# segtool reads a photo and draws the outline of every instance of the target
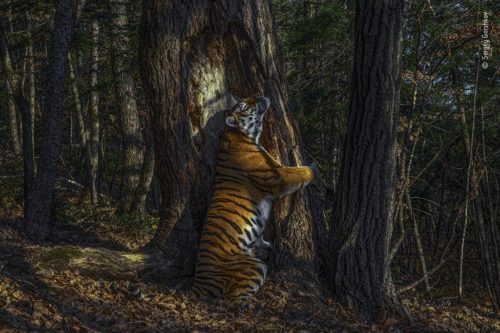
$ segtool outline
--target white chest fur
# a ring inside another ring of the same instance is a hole
[[[245,240],[247,244],[252,244],[256,243],[258,247],[263,247],[265,248],[270,247],[270,244],[266,242],[262,239],[262,234],[265,228],[268,219],[272,210],[273,202],[271,198],[266,198],[259,202],[255,209],[255,215],[252,219],[252,224],[247,225],[244,233],[242,236]]]
[[[263,223],[265,227],[265,224],[269,218],[271,211],[272,207],[272,203],[270,199],[265,198],[258,204],[257,209],[257,210],[260,214],[259,218]]]

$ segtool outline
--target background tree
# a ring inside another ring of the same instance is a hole
[[[99,92],[97,87],[98,83],[99,57],[99,25],[97,21],[92,22],[90,30],[92,42],[92,47],[90,69],[90,93],[88,110],[89,109],[88,119],[89,129],[89,138],[86,150],[87,154],[86,157],[88,161],[88,181],[92,204],[96,204],[98,199],[98,183],[99,151],[99,142],[100,138],[99,129]]]
[[[2,26],[1,25],[2,33],[0,37],[2,45],[2,62],[6,70],[5,89],[9,98],[7,102],[8,103],[9,127],[12,147],[16,156],[22,156],[21,139],[18,126],[18,119],[16,108],[13,88],[11,85],[15,79],[11,61],[4,29],[8,29]],[[6,10],[6,16],[9,32],[13,33],[12,12],[10,5]],[[19,89],[16,93],[20,93]]]
[[[362,319],[374,322],[389,305],[398,305],[392,281],[388,258],[391,236],[391,222],[396,182],[395,167],[395,155],[399,106],[400,76],[400,62],[403,10],[403,1],[389,0],[370,5],[363,1],[357,1],[356,12],[355,52],[350,110],[342,161],[332,218],[330,259],[328,279],[336,295],[344,302],[354,307]]]
[[[76,0],[64,0],[59,3],[56,11],[54,32],[52,38],[49,56],[48,80],[45,95],[45,103],[42,115],[42,124],[43,136],[41,147],[40,158],[35,179],[33,180],[33,189],[28,193],[26,224],[27,233],[34,239],[41,240],[47,238],[51,221],[54,195],[54,187],[56,172],[56,165],[61,151],[64,89],[64,82],[66,73],[67,61],[70,43],[73,37],[76,21]]]
[[[136,102],[135,89],[131,72],[131,62],[129,54],[130,44],[128,29],[127,7],[126,2],[110,0],[110,5],[112,17],[111,36],[113,42],[112,55],[112,62],[114,82],[117,106],[119,112],[123,143],[123,167],[121,183],[121,194],[117,209],[118,214],[124,214],[135,213],[132,208],[136,207],[140,209],[144,206],[144,202],[134,205],[135,201],[141,200],[141,196],[137,197],[136,192],[139,186],[147,180],[141,179],[141,173],[144,157],[144,145]]]

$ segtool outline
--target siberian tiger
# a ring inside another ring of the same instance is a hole
[[[270,100],[265,97],[250,97],[237,104],[226,119],[226,125],[221,140],[217,160],[213,193],[201,235],[196,267],[195,279],[192,289],[196,296],[211,300],[224,298],[230,300],[243,300],[254,295],[261,288],[267,273],[267,266],[257,253],[262,250],[270,250],[271,244],[263,239],[262,234],[276,198],[295,192],[313,181],[317,172],[316,166],[288,167],[282,166],[258,143],[262,130],[263,118],[270,105]]]

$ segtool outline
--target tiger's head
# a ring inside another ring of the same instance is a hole
[[[260,97],[253,97],[245,98],[233,107],[230,114],[226,119],[226,125],[244,134],[258,143],[263,127],[263,118],[270,105],[270,99],[261,95]]]

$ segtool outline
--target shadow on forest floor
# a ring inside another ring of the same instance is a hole
[[[169,288],[170,283],[156,279],[142,282],[139,287],[145,296],[142,300],[132,297],[127,291],[127,281],[94,280],[74,270],[54,270],[41,267],[37,259],[43,250],[58,245],[69,245],[125,251],[139,248],[149,240],[155,230],[149,228],[147,233],[137,232],[145,228],[132,229],[127,222],[117,221],[112,211],[104,206],[91,213],[87,207],[70,196],[58,195],[60,216],[49,241],[43,245],[28,243],[20,232],[23,222],[19,203],[22,199],[22,192],[12,194],[13,189],[22,188],[20,178],[14,175],[10,178],[2,178],[1,189],[9,198],[0,209],[0,332],[197,332],[278,332],[283,331],[304,332],[500,332],[500,320],[492,314],[490,305],[482,301],[488,297],[469,298],[462,306],[453,303],[423,300],[415,291],[404,294],[404,301],[416,320],[412,325],[390,318],[376,325],[368,325],[357,322],[353,313],[327,296],[317,283],[296,272],[285,271],[272,273],[255,299],[242,309],[226,304],[207,304],[191,298],[188,292]]]
[[[15,332],[35,331],[104,332],[233,332],[237,330],[244,332],[275,332],[279,331],[326,332],[495,332],[500,330],[500,321],[492,317],[486,306],[469,301],[462,305],[422,301],[415,295],[411,295],[404,300],[417,320],[414,324],[409,325],[391,317],[376,325],[368,325],[357,322],[351,312],[323,294],[323,290],[313,282],[305,281],[303,276],[296,272],[276,272],[272,274],[257,297],[242,308],[223,303],[215,305],[197,301],[184,291],[180,292],[167,287],[165,283],[148,281],[139,285],[145,298],[140,300],[128,295],[126,281],[116,282],[92,279],[75,271],[43,269],[35,260],[43,247],[25,242],[17,227],[22,220],[0,220],[0,332],[5,327]],[[63,235],[72,236],[67,243],[89,246],[108,246],[114,249],[120,248],[117,244],[93,238],[92,232],[85,226],[65,226]],[[56,235],[52,243],[57,243],[60,236]]]
[[[99,224],[94,224],[80,225],[76,223],[70,223],[66,221],[59,221],[54,227],[48,242],[54,245],[75,245],[85,247],[100,247],[115,250],[120,250],[124,251],[129,249],[127,247],[115,240],[105,238],[97,235],[95,231],[99,228]]]

